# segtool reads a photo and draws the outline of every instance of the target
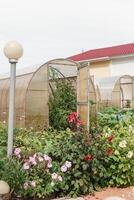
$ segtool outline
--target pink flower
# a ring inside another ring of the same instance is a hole
[[[64,164],[61,168],[61,169],[62,172],[66,172],[67,170],[67,166],[65,165]]]
[[[58,176],[58,180],[62,182],[63,179],[62,176]]]
[[[30,166],[28,162],[27,162],[23,164],[23,169],[27,170],[28,168],[29,170]]]
[[[58,177],[59,176],[55,173],[54,173],[50,176],[52,176],[52,179],[56,180]]]
[[[27,190],[29,185],[28,184],[26,181],[23,186],[25,190]]]
[[[36,186],[36,181],[32,181],[31,184],[31,185],[34,189]]]
[[[47,168],[52,168],[52,163],[50,162],[47,163]]]
[[[72,166],[71,162],[70,161],[66,161],[65,164],[66,167],[69,168]]]
[[[17,157],[21,152],[21,149],[19,148],[15,148],[14,153]]]
[[[37,163],[35,159],[35,157],[29,157],[29,162],[30,162],[34,165],[38,164]]]
[[[51,161],[52,160],[49,156],[44,154],[44,160],[47,161]]]

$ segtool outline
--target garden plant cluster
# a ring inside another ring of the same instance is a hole
[[[93,192],[99,188],[110,186],[122,187],[132,185],[134,184],[134,111],[120,111],[116,109],[111,109],[109,108],[99,114],[98,120],[98,124],[93,126],[90,135],[80,129],[78,132],[74,131],[75,126],[81,127],[82,125],[78,118],[77,113],[72,113],[68,118],[68,125],[73,128],[73,132],[69,128],[61,131],[50,128],[48,130],[37,132],[31,126],[31,129],[15,129],[14,147],[14,151],[12,159],[6,159],[7,131],[6,126],[1,124],[0,129],[0,158],[0,175],[1,179],[7,181],[11,187],[14,196],[33,197],[40,197],[38,198],[48,197],[48,198],[67,195],[72,196],[78,196]]]

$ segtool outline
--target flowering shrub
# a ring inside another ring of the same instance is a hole
[[[49,196],[54,193],[57,189],[61,187],[62,183],[63,180],[64,182],[65,172],[66,172],[70,170],[72,165],[70,161],[66,160],[64,164],[61,166],[53,161],[52,158],[45,154],[43,154],[39,152],[32,155],[26,156],[23,153],[21,149],[21,148],[16,147],[18,148],[15,148],[13,158],[7,161],[2,178],[7,181],[10,185],[15,195],[20,195],[24,197],[37,197],[42,198],[48,196]],[[10,170],[9,168],[10,165]]]
[[[100,164],[101,163],[103,162],[104,172],[98,171],[96,168],[97,174],[97,178],[95,175],[95,179],[96,181],[98,176],[100,179],[99,174],[103,177],[102,178],[103,182],[100,183],[101,179],[98,183],[102,186],[122,186],[133,185],[134,183],[134,158],[133,154],[134,146],[134,114],[133,110],[127,111],[120,111],[116,109],[113,110],[112,111],[110,107],[110,111],[112,114],[108,116],[108,108],[100,120],[98,124],[99,124],[99,128],[93,130],[94,132],[93,147],[94,145],[98,146],[98,151],[102,152],[101,153],[100,157],[98,156],[97,160]],[[108,120],[106,123],[106,117],[105,119],[106,115]],[[113,112],[114,114],[114,122],[113,119]],[[99,131],[101,133],[98,133],[98,129]]]
[[[134,120],[132,111],[121,114],[117,122],[111,127],[109,120],[107,125],[105,120],[98,121],[98,126],[92,128],[92,133],[88,135],[80,130],[79,132],[73,132],[68,129],[61,131],[54,130],[50,128],[46,131],[35,132],[33,129],[25,130],[27,129],[15,129],[14,140],[14,151],[13,158],[9,160],[5,159],[6,151],[6,129],[0,126],[0,153],[1,157],[0,162],[0,175],[1,179],[6,180],[10,185],[14,195],[20,195],[26,197],[38,197],[42,198],[47,197],[53,197],[69,195],[70,196],[78,196],[93,192],[97,187],[116,186],[118,187],[132,185],[134,184]],[[72,124],[77,118],[77,113],[72,113],[74,114],[67,118]]]
[[[108,159],[109,167],[107,170],[109,181],[109,185],[114,186],[118,186],[133,185],[134,183],[134,157],[133,153],[134,149],[134,134],[132,133],[133,129],[130,132],[130,126],[126,127],[121,127],[117,130],[114,133],[113,139],[112,140],[110,144],[109,142],[109,148],[111,149],[109,155]]]

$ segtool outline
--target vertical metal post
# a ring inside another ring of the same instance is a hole
[[[134,108],[134,77],[132,77],[132,108]]]
[[[77,81],[75,82],[77,82],[76,86],[77,98],[77,112],[79,116],[79,88],[80,90],[79,86],[80,88],[79,83],[79,77],[80,79],[79,75],[80,77],[79,73],[80,75],[79,70],[81,69],[77,68]]]
[[[87,72],[87,129],[89,133],[90,130],[90,64],[88,61]]]
[[[12,156],[13,146],[13,139],[14,123],[14,115],[15,99],[15,87],[16,71],[16,61],[10,61],[11,66],[9,67],[11,68],[10,71],[10,84],[9,99],[9,114],[8,129],[8,139],[7,154],[8,158],[10,156]]]
[[[48,113],[47,120],[47,127],[49,127],[49,122],[50,124],[49,119],[49,106],[48,102],[49,104],[50,93],[50,89],[49,85],[50,79],[50,69],[51,67],[48,63],[47,65],[47,95],[48,99],[47,104],[47,109]]]

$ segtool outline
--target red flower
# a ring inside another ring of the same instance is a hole
[[[108,137],[108,141],[111,142],[112,142],[113,136],[114,135],[112,135]]]
[[[72,112],[70,115],[74,116],[76,118],[78,116],[77,112]]]
[[[107,151],[108,156],[111,156],[113,152],[112,148],[108,148]]]
[[[67,121],[70,123],[74,122],[77,118],[77,112],[73,112],[68,116]]]
[[[84,156],[84,160],[89,161],[89,160],[93,160],[93,156],[89,154]]]
[[[80,127],[82,125],[82,121],[78,119],[77,120],[77,127]]]

